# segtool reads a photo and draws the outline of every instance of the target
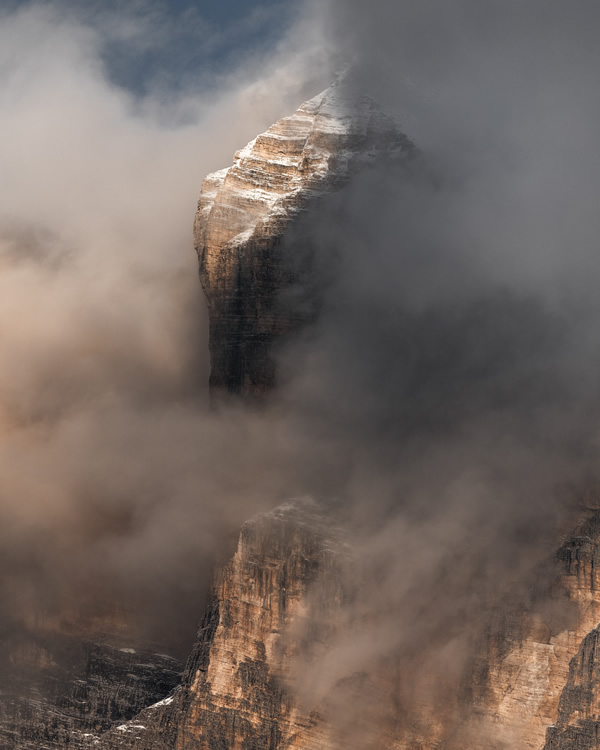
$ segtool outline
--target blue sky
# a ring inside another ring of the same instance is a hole
[[[243,62],[246,57],[275,45],[288,27],[302,0],[220,0],[213,2],[197,0],[4,0],[3,10],[46,4],[87,23],[104,25],[109,17],[111,32],[107,36],[103,55],[110,79],[135,93],[143,94],[155,87],[172,88],[201,86]],[[119,18],[129,30],[122,38],[115,31],[119,26]],[[132,37],[131,28],[139,30]]]
[[[279,4],[279,0],[263,0],[259,3],[251,0],[220,0],[217,2],[206,2],[206,0],[191,2],[188,0],[172,0],[169,4],[172,13],[180,13],[191,7],[195,8],[206,18],[222,24],[226,24],[230,23],[235,19],[246,15],[260,5],[267,7]]]

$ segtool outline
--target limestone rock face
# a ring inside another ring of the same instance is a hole
[[[598,744],[573,743],[572,737],[588,732],[599,709],[594,683],[597,632],[596,628],[600,619],[600,514],[595,514],[574,536],[568,539],[552,557],[539,566],[531,599],[525,611],[508,607],[478,659],[483,679],[475,692],[475,711],[479,718],[479,735],[484,738],[472,746],[484,749],[510,747],[511,743],[534,750],[590,748]]]
[[[217,577],[212,598],[199,629],[197,642],[188,662],[182,686],[166,700],[145,710],[132,721],[104,736],[101,747],[106,750],[129,746],[138,750],[157,750],[193,748],[197,750],[277,750],[282,747],[303,750],[335,747],[318,705],[302,701],[292,690],[293,679],[290,670],[301,653],[325,643],[343,595],[340,568],[349,554],[341,532],[333,523],[331,516],[310,500],[300,500],[285,505],[251,520],[243,526],[235,555]]]
[[[335,513],[311,501],[295,501],[253,519],[243,526],[235,555],[219,574],[181,684],[166,698],[101,736],[98,750],[190,750],[337,750],[341,747],[357,750],[464,750],[579,750],[599,747],[600,705],[600,513],[538,568],[530,602],[520,610],[507,601],[466,675],[468,687],[457,685],[446,706],[424,691],[414,703],[410,715],[395,710],[394,695],[403,677],[392,654],[356,671],[351,658],[332,682],[330,691],[298,689],[304,669],[318,675],[318,664],[326,662],[332,644],[353,625],[347,614],[353,610],[344,583],[355,557]]]
[[[600,578],[598,571],[600,556],[599,513],[586,524],[582,536],[577,539],[576,549],[566,558],[574,576],[570,593],[578,599],[579,609],[585,612],[578,636],[582,631],[589,630],[583,639],[577,638],[578,647],[568,665],[568,675],[561,693],[557,711],[548,730],[544,750],[587,750],[600,747],[600,651]]]
[[[94,745],[104,731],[133,717],[143,708],[168,694],[180,682],[182,666],[176,659],[136,645],[135,649],[129,644],[89,640],[79,635],[41,629],[32,631],[16,626],[10,634],[4,634],[0,656],[0,749],[5,750],[58,750],[64,748],[78,750]]]
[[[558,721],[548,729],[547,738],[544,750],[588,749],[600,747],[600,718],[599,669],[600,663],[599,656],[600,628],[594,628],[583,640],[577,653],[571,661],[568,680],[560,699]]]
[[[210,384],[213,395],[223,392],[253,397],[271,389],[277,380],[273,350],[286,334],[298,328],[307,319],[306,298],[300,306],[284,302],[281,294],[296,281],[298,269],[282,248],[282,236],[295,218],[320,196],[341,186],[355,170],[379,158],[407,158],[416,151],[412,143],[370,98],[353,94],[346,83],[339,81],[322,93],[301,105],[293,115],[283,118],[235,154],[233,166],[208,176],[203,183],[194,228],[195,246],[199,257],[200,277],[208,301],[210,333],[211,371]]]

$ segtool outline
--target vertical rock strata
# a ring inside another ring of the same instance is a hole
[[[89,640],[79,636],[45,630],[30,631],[16,626],[10,634],[4,633],[0,655],[0,750],[51,750],[55,748],[82,750],[99,742],[99,736],[115,725],[129,720],[143,708],[168,694],[181,680],[181,664],[171,657],[137,645],[135,649],[128,645]]]
[[[595,698],[579,688],[583,684],[590,686],[590,670],[595,658],[593,646],[595,629],[600,621],[600,514],[596,514],[548,560],[537,569],[532,598],[525,611],[517,611],[508,603],[504,616],[484,650],[478,656],[479,668],[484,677],[474,694],[475,712],[478,716],[480,740],[472,746],[481,749],[512,747],[535,750],[590,748],[599,746],[564,742],[558,736],[574,733],[570,724],[581,716],[592,718]],[[596,712],[600,709],[596,700]]]
[[[578,651],[571,661],[568,680],[560,699],[558,721],[548,729],[544,750],[589,750],[600,747],[600,627],[593,629],[584,639]]]
[[[544,750],[589,750],[600,747],[600,624],[600,545],[600,514],[596,514],[585,526],[574,550],[566,556],[566,561],[574,575],[570,594],[579,602],[579,609],[585,612],[584,621],[590,632],[581,640],[568,668],[568,678],[560,695],[557,715],[548,729]]]
[[[329,612],[339,606],[341,596],[339,567],[343,545],[327,516],[309,501],[285,506],[251,521],[243,527],[235,556],[220,576],[214,603],[205,622],[201,638],[202,645],[210,643],[210,650],[200,648],[188,665],[188,693],[192,697],[179,730],[176,747],[266,749],[293,746],[299,748],[322,746],[320,717],[309,707],[304,712],[288,689],[291,661],[301,645],[291,634],[307,614],[307,594],[310,586],[318,583],[321,588],[323,609],[317,613],[316,630],[326,628]],[[323,635],[315,631],[316,639]]]
[[[341,567],[349,555],[342,533],[333,523],[332,516],[310,500],[298,500],[252,519],[243,526],[235,555],[217,577],[212,598],[200,627],[196,645],[187,665],[182,686],[170,698],[145,710],[132,721],[104,735],[102,747],[106,750],[129,747],[139,750],[162,750],[167,748],[203,750],[277,750],[284,748],[311,750],[334,747],[318,705],[303,705],[291,687],[294,681],[291,672],[296,659],[326,642],[343,596]]]
[[[434,750],[590,750],[600,745],[600,513],[538,568],[531,600],[525,609],[516,610],[509,601],[486,644],[478,650],[471,676],[471,688],[451,696],[448,707],[422,696],[410,716],[392,714],[395,677],[391,653],[389,664],[373,663],[367,672],[353,672],[352,659],[326,696],[308,696],[296,689],[297,665],[308,665],[316,676],[320,659],[325,663],[330,645],[340,634],[342,604],[346,629],[349,603],[343,585],[352,556],[342,529],[334,523],[333,515],[311,501],[295,501],[245,523],[236,552],[229,564],[220,572],[181,685],[172,695],[102,737],[101,750],[115,750],[126,747],[136,750],[324,750],[353,749]],[[363,712],[370,734],[360,736]],[[346,735],[335,721],[342,710]]]
[[[346,83],[339,81],[322,93],[301,105],[293,115],[283,118],[235,154],[233,166],[208,176],[203,183],[194,228],[195,246],[199,257],[200,277],[208,301],[211,363],[210,387],[213,394],[228,393],[249,397],[260,395],[274,386],[276,378],[273,350],[286,334],[298,328],[306,318],[306,300],[297,306],[284,303],[281,294],[297,280],[294,264],[282,248],[282,236],[295,218],[321,195],[340,187],[355,170],[379,158],[408,158],[415,150],[412,143],[370,98],[353,94]]]

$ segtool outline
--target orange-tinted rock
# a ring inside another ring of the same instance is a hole
[[[323,715],[323,706],[298,700],[291,671],[297,657],[317,642],[325,643],[343,597],[341,567],[349,555],[342,533],[332,522],[332,516],[310,500],[298,500],[252,519],[243,525],[235,555],[217,576],[213,595],[200,627],[196,644],[188,662],[182,687],[169,699],[147,709],[130,722],[104,736],[102,747],[108,750],[129,746],[138,750],[188,749],[207,750],[277,750],[281,748],[324,750],[334,747],[330,727]],[[310,643],[306,641],[307,628],[311,635]],[[309,594],[316,591],[318,595],[309,600]]]

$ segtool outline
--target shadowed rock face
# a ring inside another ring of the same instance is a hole
[[[92,640],[58,631],[41,629],[29,631],[19,626],[4,634],[0,651],[0,749],[5,750],[48,750],[65,747],[76,750],[93,746],[100,734],[134,716],[145,706],[165,696],[179,683],[182,666],[176,659],[136,645],[136,649],[120,644]]]
[[[548,729],[544,750],[589,750],[600,747],[600,624],[600,536],[598,528],[600,524],[600,513],[584,526],[582,537],[578,538],[576,556],[570,556],[569,563],[576,572],[577,581],[572,590],[580,601],[592,600],[593,604],[588,605],[586,621],[590,632],[579,642],[577,651],[569,663],[568,676],[561,693],[557,716]]]
[[[283,118],[235,154],[233,166],[208,176],[203,183],[194,228],[195,246],[199,257],[200,277],[209,308],[211,368],[210,385],[212,396],[227,393],[248,397],[260,395],[273,388],[277,378],[274,351],[287,335],[302,326],[311,316],[304,300],[295,305],[282,294],[298,280],[298,262],[289,255],[296,250],[285,249],[281,238],[299,214],[322,195],[341,187],[353,172],[381,157],[404,159],[415,153],[414,145],[370,98],[353,94],[348,84],[340,81],[304,104],[291,116]]]

